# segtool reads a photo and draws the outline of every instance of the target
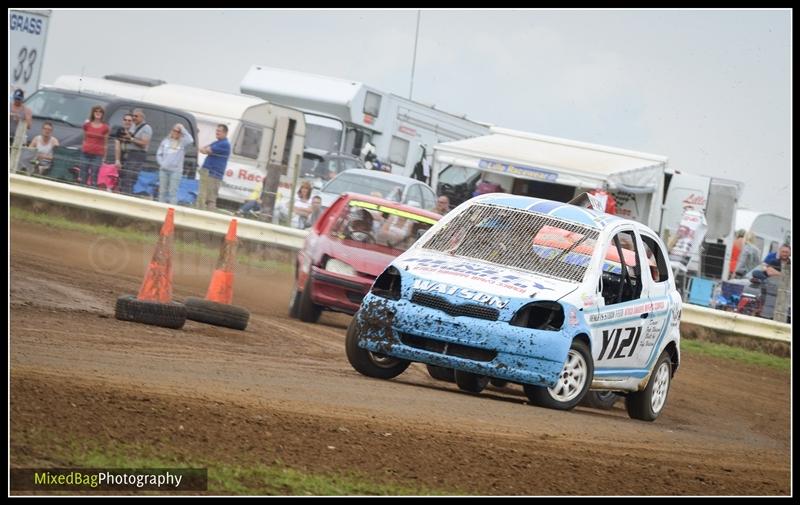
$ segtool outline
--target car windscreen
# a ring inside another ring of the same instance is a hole
[[[107,106],[108,102],[97,98],[65,93],[53,90],[40,90],[30,96],[25,103],[31,110],[33,116],[58,121],[76,127],[81,127],[88,118],[92,107],[96,105]]]
[[[364,176],[359,174],[354,174],[342,173],[334,179],[329,182],[321,191],[328,193],[340,194],[348,192],[364,194],[399,201],[402,194],[403,185],[394,181],[373,177]]]
[[[562,280],[581,282],[585,274],[599,235],[597,230],[575,223],[528,211],[478,203],[467,208],[452,219],[421,247],[461,257],[481,260],[519,269]]]
[[[435,223],[436,219],[390,205],[373,203],[355,199],[348,202],[347,206],[343,208],[335,224],[331,230],[331,235],[351,245],[356,245],[363,248],[397,256],[410,247]]]

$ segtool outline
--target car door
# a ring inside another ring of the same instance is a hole
[[[640,370],[643,366],[640,350],[644,330],[650,317],[650,300],[642,282],[641,246],[632,224],[615,229],[604,243],[597,243],[602,249],[600,276],[595,296],[597,301],[597,311],[589,315],[589,325],[593,336],[592,343],[592,353],[595,364],[595,376],[600,378],[627,377],[632,370]]]
[[[644,229],[639,229],[641,244],[643,267],[642,271],[643,291],[643,297],[646,293],[651,305],[648,318],[646,318],[638,351],[638,360],[643,368],[650,369],[657,358],[667,332],[671,328],[677,326],[678,322],[677,311],[672,309],[679,306],[679,299],[670,282],[671,270],[668,265],[666,251],[654,233]]]

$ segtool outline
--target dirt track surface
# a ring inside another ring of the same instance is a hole
[[[317,326],[298,322],[285,316],[292,274],[240,267],[235,277],[234,302],[251,310],[251,321],[245,333],[188,321],[181,331],[117,321],[113,315],[116,296],[136,293],[153,245],[133,245],[11,221],[11,466],[67,466],[36,445],[36,432],[50,430],[92,436],[111,445],[120,442],[139,443],[186,456],[201,455],[235,463],[279,461],[307,471],[357,471],[376,481],[478,494],[523,495],[781,495],[790,494],[790,374],[685,353],[663,414],[654,424],[630,420],[621,401],[609,412],[581,407],[566,413],[529,406],[519,388],[489,389],[477,396],[460,392],[455,385],[432,380],[418,363],[395,380],[383,381],[362,377],[349,366],[344,353],[344,335],[349,316],[325,313]],[[178,254],[174,261],[175,299],[204,295],[214,260]]]

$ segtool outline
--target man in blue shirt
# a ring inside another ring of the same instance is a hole
[[[202,166],[199,170],[200,178],[199,192],[197,202],[197,208],[203,210],[215,210],[218,191],[227,166],[227,162],[231,152],[231,147],[227,138],[228,128],[223,123],[216,126],[216,141],[200,149],[199,152],[207,156]]]

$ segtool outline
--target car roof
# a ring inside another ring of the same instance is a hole
[[[196,123],[196,117],[191,112],[167,106],[120,97],[114,95],[99,93],[89,93],[48,86],[36,91],[52,91],[77,96],[82,96],[90,98],[95,98],[105,102],[109,105],[123,104],[138,107],[156,109],[191,118],[194,123]]]
[[[340,173],[336,176],[337,178],[345,174],[354,174],[360,177],[368,177],[392,181],[400,184],[407,185],[414,183],[425,184],[418,180],[404,176],[379,171],[364,169],[349,169]]]
[[[539,198],[501,193],[489,193],[470,199],[469,203],[481,203],[519,209],[538,213],[573,222],[596,229],[601,230],[615,224],[629,223],[635,226],[650,229],[640,223],[591,209],[556,201]]]
[[[378,205],[383,205],[401,210],[418,215],[437,220],[441,219],[442,215],[418,207],[414,207],[400,203],[394,201],[363,194],[346,192],[341,195],[338,199],[357,200]]]

